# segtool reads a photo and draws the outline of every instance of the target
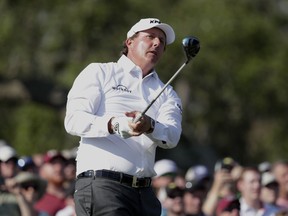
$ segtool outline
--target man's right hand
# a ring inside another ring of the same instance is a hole
[[[113,117],[111,120],[111,128],[114,134],[115,134],[125,139],[131,137],[130,133],[131,129],[129,126],[129,122],[132,122],[132,118],[130,117],[123,116],[121,117]]]

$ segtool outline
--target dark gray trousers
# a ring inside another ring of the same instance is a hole
[[[76,180],[74,199],[77,216],[161,216],[161,205],[154,192],[151,187],[143,188],[133,188],[115,181],[103,178],[81,178]]]

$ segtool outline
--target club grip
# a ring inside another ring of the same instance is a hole
[[[138,115],[133,119],[133,123],[139,122],[138,121],[143,117],[143,113],[142,113]]]

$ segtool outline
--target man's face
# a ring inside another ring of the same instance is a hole
[[[191,192],[187,192],[184,194],[183,201],[184,199],[185,212],[191,214],[199,214],[201,211],[201,209],[204,197],[205,197],[205,191],[198,190],[200,191]]]
[[[14,158],[10,159],[5,162],[0,162],[0,168],[2,177],[6,178],[10,178],[14,176],[16,174],[17,170],[16,162]]]
[[[166,37],[163,31],[157,28],[153,28],[138,33],[138,36],[132,39],[127,39],[126,43],[128,48],[128,58],[129,58],[137,65],[141,67],[139,68],[145,69],[149,68],[150,71],[156,64],[162,55],[165,49],[166,41]]]
[[[274,169],[274,173],[275,177],[278,182],[280,187],[285,189],[288,190],[288,166],[284,164],[281,164],[277,165]]]
[[[248,170],[250,171],[245,171],[244,175],[243,173],[243,178],[239,183],[239,190],[241,193],[244,199],[250,200],[250,201],[259,199],[261,186],[260,188],[260,182],[261,178],[260,173],[257,172],[252,170]]]
[[[266,203],[273,203],[271,204],[275,203],[276,200],[278,196],[278,187],[275,183],[275,186],[271,185],[263,186],[261,188],[261,200]]]
[[[41,177],[43,177],[50,182],[54,184],[62,184],[64,180],[64,170],[65,162],[61,159],[54,159],[48,163],[44,164],[43,167],[44,176]]]

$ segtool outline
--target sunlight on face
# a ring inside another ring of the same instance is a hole
[[[137,65],[143,70],[151,70],[156,64],[161,57],[165,49],[166,43],[166,38],[165,33],[161,30],[157,28],[153,28],[138,33],[138,36],[133,39],[127,39],[128,54],[127,56]]]

